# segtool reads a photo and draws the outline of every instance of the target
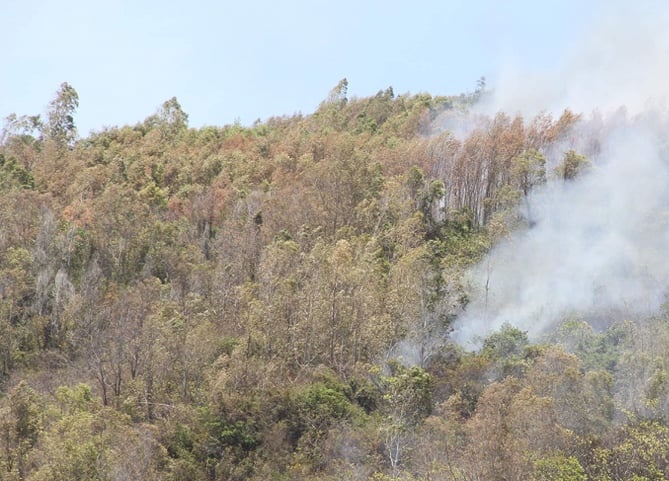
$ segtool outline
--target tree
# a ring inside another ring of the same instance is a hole
[[[17,478],[10,477],[10,479],[24,479],[28,470],[28,455],[38,441],[43,432],[43,408],[41,396],[24,381],[22,381],[9,392],[8,406],[0,412],[0,446],[1,444],[0,465],[4,472],[10,475],[15,474]]]
[[[500,380],[509,375],[514,374],[519,375],[527,367],[526,358],[526,349],[529,344],[527,333],[516,328],[505,322],[499,331],[492,334],[484,340],[481,352],[492,364],[490,371],[489,376],[494,379]]]
[[[535,149],[528,149],[513,159],[511,169],[511,174],[516,185],[523,194],[525,204],[527,220],[531,227],[533,222],[532,217],[529,195],[533,188],[546,182],[546,170],[545,166],[546,162],[545,157]]]
[[[526,381],[536,393],[551,399],[556,418],[560,425],[583,437],[600,436],[610,425],[613,414],[612,379],[609,374],[599,371],[582,372],[582,367],[577,357],[567,353],[557,346],[548,346],[540,353],[526,372]]]
[[[348,88],[348,79],[344,78],[338,82],[338,83],[329,93],[325,104],[344,106],[348,100],[347,96]]]
[[[486,80],[485,76],[481,76],[476,82],[476,89],[470,97],[470,103],[474,104],[480,101],[488,92],[486,88]]]
[[[114,410],[100,406],[99,401],[93,397],[90,387],[84,384],[80,384],[72,388],[62,386],[57,389],[55,395],[60,412],[51,409],[50,424],[45,431],[40,442],[31,452],[32,470],[28,479],[32,481],[106,481],[112,479],[140,479],[151,481],[158,479],[156,465],[164,463],[163,456],[157,448],[156,443],[147,438],[147,431],[132,425],[128,417]]]
[[[5,125],[0,132],[0,146],[6,146],[14,139],[19,138],[32,137],[34,133],[40,129],[42,125],[42,123],[39,115],[31,116],[21,115],[23,116],[18,116],[12,112],[5,120]]]
[[[348,80],[344,78],[329,92],[327,97],[319,106],[315,119],[318,120],[320,125],[323,130],[343,130],[347,122],[347,118],[344,114],[344,109],[348,102],[347,92],[348,90]]]
[[[584,156],[577,153],[573,150],[565,152],[562,162],[556,169],[556,173],[558,177],[565,181],[573,180],[578,175],[587,170],[591,164],[589,160]]]
[[[164,102],[155,114],[149,117],[145,120],[144,125],[150,128],[157,128],[160,132],[161,140],[172,140],[178,134],[186,130],[188,126],[188,114],[184,112],[176,97],[172,98]]]
[[[386,415],[386,422],[383,428],[385,432],[385,447],[387,458],[391,468],[391,474],[394,479],[399,476],[400,466],[410,446],[411,432],[432,412],[432,396],[431,392],[433,380],[429,373],[418,367],[406,368],[396,364],[391,367],[395,372],[389,376],[382,376],[381,380],[384,392],[384,411]]]
[[[446,333],[448,329],[448,320],[453,311],[448,275],[439,264],[439,259],[431,245],[423,246],[410,250],[396,260],[391,267],[387,279],[386,307],[391,317],[395,346],[391,354],[403,357],[405,362],[426,368],[431,360],[445,344]]]
[[[53,140],[60,146],[71,146],[77,137],[77,132],[75,124],[74,115],[79,105],[79,96],[75,89],[68,83],[64,82],[57,93],[55,98],[49,105],[47,113],[47,121],[43,128],[43,136],[47,139]]]
[[[513,159],[512,164],[512,174],[517,185],[522,192],[524,196],[528,196],[531,190],[536,186],[545,183],[546,179],[546,173],[545,166],[546,162],[545,157],[541,153],[534,149],[530,149],[525,151]]]
[[[607,444],[596,450],[595,454],[596,464],[591,467],[590,479],[618,481],[634,480],[645,481],[658,481],[665,480],[669,474],[669,455],[666,448],[669,442],[669,427],[657,421],[632,421],[613,433]]]
[[[467,421],[464,427],[466,441],[463,445],[461,463],[466,473],[474,479],[487,479],[493,481],[500,481],[508,479],[528,479],[533,470],[533,462],[561,449],[569,440],[569,432],[558,424],[553,410],[551,398],[537,394],[531,387],[524,387],[521,381],[513,377],[508,377],[501,382],[496,382],[489,385],[479,399],[474,416]]]
[[[147,321],[159,289],[157,280],[153,279],[134,284],[131,289],[124,289],[118,292],[115,285],[108,290],[104,298],[96,302],[96,312],[87,329],[81,326],[79,334],[81,343],[86,347],[89,365],[99,385],[103,405],[114,405],[120,408],[128,389],[127,385],[140,376],[145,375],[158,338],[155,332],[147,332]]]

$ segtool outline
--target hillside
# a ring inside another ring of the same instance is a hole
[[[567,241],[547,236],[544,244],[523,243],[548,225],[541,202],[552,185],[582,203],[579,189],[607,166],[608,137],[649,122],[665,133],[666,120],[629,118],[623,110],[609,117],[564,112],[558,115],[473,114],[486,89],[454,96],[395,95],[391,87],[370,98],[347,98],[347,80],[341,80],[313,114],[271,118],[248,126],[189,128],[188,117],[174,97],[138,125],[108,128],[80,138],[76,130],[77,91],[63,83],[43,116],[10,116],[0,137],[0,480],[385,480],[657,480],[669,478],[668,312],[654,304],[648,313],[624,309],[612,300],[631,285],[611,282],[619,277],[655,280],[655,298],[666,292],[665,270],[661,261],[668,217],[655,202],[631,224],[642,239],[657,239],[647,260],[635,257],[623,268],[597,270],[595,293],[606,301],[583,310],[570,290],[553,316],[544,321],[538,309],[522,317],[506,291],[493,291],[489,259],[515,245],[512,269],[496,267],[508,284],[525,294],[538,283],[531,269],[514,268],[549,241],[568,251]],[[662,179],[667,149],[663,141],[659,164],[649,164],[650,174]],[[643,184],[628,182],[629,194],[642,203],[648,194]],[[558,293],[551,285],[535,294],[539,304]],[[615,197],[600,199],[616,208],[607,218],[623,212]],[[622,178],[632,179],[637,164],[630,163]],[[592,259],[584,241],[575,250]],[[483,285],[473,274],[485,270]],[[650,294],[644,289],[632,301]]]

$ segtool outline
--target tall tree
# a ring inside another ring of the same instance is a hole
[[[71,146],[77,137],[77,131],[74,118],[74,115],[79,105],[79,96],[75,89],[65,81],[61,85],[54,99],[49,105],[47,113],[47,121],[43,128],[43,136],[54,141],[61,146]]]

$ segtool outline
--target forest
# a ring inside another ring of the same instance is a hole
[[[445,96],[395,94],[390,87],[368,98],[350,98],[343,78],[313,113],[269,118],[250,125],[193,128],[175,97],[135,126],[109,127],[82,138],[75,127],[79,97],[74,87],[63,82],[43,114],[8,116],[0,133],[0,480],[119,480],[186,480],[633,481],[669,480],[669,305],[646,315],[564,313],[538,334],[516,326],[512,317],[464,345],[452,334],[473,299],[470,272],[499,245],[534,227],[530,208],[534,192],[550,184],[569,186],[597,170],[606,135],[636,121],[622,110],[611,118],[568,111],[525,118],[516,113],[476,114],[474,108],[487,93],[483,81],[473,93]],[[669,222],[669,206],[654,215],[658,232]]]

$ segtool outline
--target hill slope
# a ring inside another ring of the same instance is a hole
[[[0,147],[0,371],[3,383],[0,464],[9,479],[386,479],[557,479],[661,479],[669,474],[665,447],[667,394],[666,315],[629,324],[613,316],[600,332],[571,315],[541,344],[532,344],[525,332],[506,323],[481,340],[471,353],[450,342],[453,323],[477,294],[468,285],[468,271],[509,233],[533,228],[532,192],[549,182],[573,183],[590,169],[612,124],[564,112],[560,117],[478,116],[467,112],[483,92],[461,96],[397,95],[389,88],[370,98],[348,99],[343,79],[313,115],[273,118],[246,128],[238,125],[192,129],[176,99],[170,99],[139,125],[110,128],[81,139],[76,136],[77,91],[63,83],[45,117],[8,118]]]

